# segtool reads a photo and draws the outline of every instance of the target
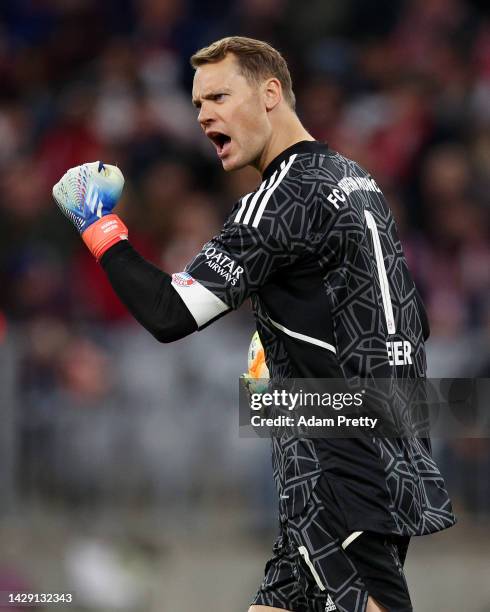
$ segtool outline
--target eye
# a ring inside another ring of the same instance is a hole
[[[222,93],[218,93],[213,96],[213,100],[217,102],[221,102],[224,101],[226,94]]]

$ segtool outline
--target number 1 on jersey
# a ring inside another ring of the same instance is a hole
[[[381,291],[383,307],[385,315],[388,334],[394,334],[396,330],[388,281],[379,235],[375,220],[371,212],[365,209],[365,215],[368,228],[372,234],[374,248],[374,252],[376,261]]]

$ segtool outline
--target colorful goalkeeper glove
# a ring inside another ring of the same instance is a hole
[[[103,164],[102,162],[91,162],[68,170],[53,188],[53,196],[57,204],[63,213],[75,226],[81,235],[85,243],[98,261],[113,244],[128,238],[128,232],[126,227],[119,217],[112,212],[121,195],[124,184],[124,178],[120,170],[115,166]]]

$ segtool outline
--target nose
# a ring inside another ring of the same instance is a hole
[[[198,121],[203,129],[207,127],[211,123],[212,119],[212,116],[210,111],[210,107],[203,102],[200,108],[198,116]]]

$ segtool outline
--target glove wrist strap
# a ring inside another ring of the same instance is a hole
[[[116,214],[110,214],[103,217],[91,225],[83,232],[82,237],[83,240],[98,262],[108,249],[119,241],[128,239],[128,231],[126,226]]]

